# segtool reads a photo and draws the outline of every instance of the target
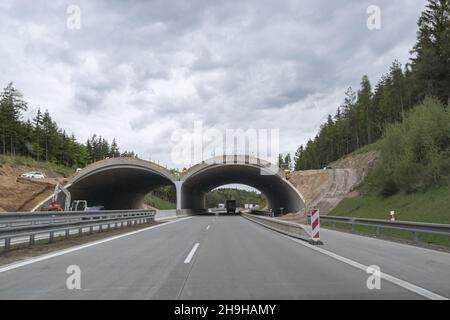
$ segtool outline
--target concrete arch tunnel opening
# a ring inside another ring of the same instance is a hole
[[[210,191],[224,185],[235,184],[241,184],[249,186],[260,191],[265,197],[267,201],[268,207],[276,213],[296,213],[304,210],[304,203],[302,197],[292,185],[279,174],[261,175],[261,167],[249,164],[241,163],[233,163],[231,164],[221,164],[208,166],[188,176],[182,183],[180,192],[182,209],[188,209],[196,211],[200,211],[205,209],[205,195]]]
[[[263,194],[270,209],[277,214],[301,212],[306,208],[301,194],[285,178],[283,174],[277,172],[267,175],[261,173],[267,164],[259,160],[251,164],[247,158],[240,160],[234,155],[235,162],[203,162],[186,171],[178,178],[171,174],[168,170],[153,163],[139,159],[117,158],[100,161],[84,169],[76,174],[69,183],[69,190],[71,194],[72,200],[87,200],[89,206],[102,206],[108,210],[139,209],[143,208],[144,197],[150,192],[163,186],[171,186],[175,189],[177,212],[193,213],[206,210],[205,205],[205,194],[218,187],[231,184],[243,184],[258,190]]]
[[[93,168],[88,168],[82,171],[71,181],[69,189],[72,200],[87,200],[88,206],[102,206],[107,210],[141,209],[144,204],[144,197],[150,192],[164,186],[171,186],[175,187],[174,179],[169,173],[153,164],[142,160],[136,160],[112,159],[109,161],[104,161]]]

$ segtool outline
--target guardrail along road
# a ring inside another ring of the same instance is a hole
[[[324,246],[313,246],[304,241],[287,236],[239,216],[195,216],[176,220],[118,236],[7,266],[0,267],[0,299],[222,299],[442,299],[450,297],[450,254],[391,242],[327,230],[323,230]],[[367,285],[369,275],[365,269],[374,264],[381,269],[381,288],[370,290]],[[80,271],[80,289],[69,290],[66,283],[71,274],[67,273],[69,266],[78,266]]]

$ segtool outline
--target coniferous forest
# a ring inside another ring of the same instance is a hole
[[[438,104],[444,109],[448,108],[448,104],[450,93],[450,0],[429,0],[426,8],[418,20],[417,40],[410,52],[410,60],[404,67],[397,61],[393,62],[388,71],[374,86],[366,75],[361,78],[360,88],[356,91],[350,87],[345,94],[345,98],[334,115],[329,115],[327,120],[321,127],[319,132],[314,139],[310,139],[306,144],[299,147],[294,158],[295,170],[319,169],[340,158],[362,147],[378,141],[388,133],[391,137],[389,126],[397,124],[401,124],[406,131],[405,124],[411,112],[428,97],[433,98],[435,102],[427,104]],[[444,151],[450,149],[450,141],[445,140],[437,142]]]
[[[27,110],[28,106],[21,92],[13,86],[13,83],[9,83],[3,90],[0,95],[0,152],[2,155],[23,156],[31,157],[39,161],[48,161],[70,167],[82,167],[90,163],[110,157],[117,157],[122,156],[135,157],[135,153],[126,151],[121,153],[115,139],[110,143],[105,139],[95,134],[84,144],[78,142],[73,134],[69,134],[57,125],[47,110],[43,112],[39,109],[33,120],[23,121],[23,113]]]

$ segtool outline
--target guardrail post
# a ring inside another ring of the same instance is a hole
[[[10,250],[11,242],[11,238],[5,238],[4,243],[5,244],[4,247],[4,251],[8,251]]]
[[[83,229],[81,226],[78,230],[79,236],[82,236],[83,230]]]
[[[29,242],[30,245],[34,245],[35,243],[35,235],[33,234],[34,235],[30,235]]]
[[[381,237],[380,227],[376,227],[376,237],[379,238]]]
[[[415,231],[413,231],[413,240],[415,244],[416,242],[416,245],[419,241],[418,237],[418,233]]]
[[[49,243],[53,242],[54,238],[54,232],[53,231],[49,233]]]
[[[69,237],[69,229],[66,229],[65,232],[65,238],[68,239]]]

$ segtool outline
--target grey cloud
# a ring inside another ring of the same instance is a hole
[[[49,1],[5,0],[0,7],[0,58],[0,83],[16,82],[27,98],[46,108],[60,120],[61,126],[81,137],[86,137],[96,132],[110,139],[115,136],[124,150],[135,148],[138,153],[161,157],[164,162],[170,162],[169,132],[176,128],[191,128],[194,120],[202,120],[208,127],[227,128],[259,128],[280,127],[284,151],[294,152],[298,146],[313,137],[321,122],[341,104],[346,87],[352,85],[356,90],[363,74],[367,73],[373,83],[386,71],[393,60],[398,59],[405,63],[415,38],[416,21],[426,1],[391,0],[377,0],[382,12],[382,31],[369,31],[366,27],[366,9],[374,1],[326,0],[268,0],[218,1],[197,0],[189,1],[95,1],[79,0],[74,3],[81,7],[82,29],[70,30],[66,28],[66,7],[75,2],[67,0]],[[82,127],[76,118],[67,115],[84,115]],[[51,92],[59,95],[57,101],[49,98]],[[126,130],[114,130],[120,122]]]

